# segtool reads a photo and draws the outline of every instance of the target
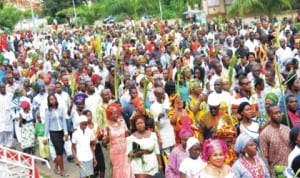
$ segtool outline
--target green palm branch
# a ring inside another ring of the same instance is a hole
[[[74,83],[76,83],[74,75],[74,73],[72,72],[69,77],[70,86],[71,90],[71,96],[73,97],[75,94],[76,88],[76,84]]]
[[[268,16],[271,20],[272,15],[273,15],[280,12],[281,11],[285,8],[287,8],[292,9],[292,5],[294,0],[290,1],[292,0],[234,0],[230,7],[229,8],[228,12],[230,16],[234,16],[238,14],[241,15],[243,15],[248,12],[255,12],[261,14],[263,13],[268,15]]]
[[[146,109],[146,105],[148,90],[148,86],[150,82],[145,76],[145,78],[143,86],[143,92],[144,106]]]
[[[229,77],[228,75],[229,79],[229,87],[230,89],[233,83],[234,77],[235,76],[233,76],[236,64],[237,64],[239,58],[236,54],[231,60],[230,62],[229,69]]]
[[[4,59],[5,59],[3,54],[1,52],[0,55],[0,64],[3,64]]]
[[[280,71],[281,71],[280,69],[280,65],[277,63],[275,63],[275,70],[277,77],[280,82],[280,86],[281,98],[283,98],[284,113],[284,117],[288,126],[289,127],[290,127],[290,123],[289,119],[287,115],[287,109],[285,99],[284,85],[282,84],[280,80],[281,76]]]

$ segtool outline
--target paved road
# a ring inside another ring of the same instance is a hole
[[[51,169],[47,169],[49,168],[45,165],[42,165],[39,161],[38,163],[38,167],[41,174],[42,176],[43,174],[44,178],[58,178],[62,177],[54,173],[54,162],[52,161],[50,161]],[[66,171],[70,178],[75,178],[79,177],[79,172],[78,167],[74,164],[76,163],[70,163],[66,160],[66,156],[64,159],[64,164]]]

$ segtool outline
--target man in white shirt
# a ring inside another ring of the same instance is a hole
[[[168,100],[165,100],[165,92],[163,88],[159,87],[154,90],[155,98],[156,96],[156,101],[152,104],[150,108],[153,115],[154,120],[160,134],[160,135],[162,142],[162,151],[166,153],[168,155],[170,154],[172,149],[175,145],[175,136],[173,130],[173,128],[168,117],[168,113],[170,109],[170,104]]]
[[[78,129],[73,133],[72,138],[72,150],[73,156],[75,160],[76,165],[80,167],[80,177],[88,177],[94,174],[94,167],[97,163],[93,147],[94,147],[94,135],[91,129],[87,128],[87,123],[88,119],[85,115],[81,115],[79,120],[80,124],[80,129]]]
[[[13,146],[12,145],[13,139],[13,121],[11,117],[10,108],[11,97],[7,94],[6,93],[5,83],[1,83],[0,86],[0,146],[9,147]]]
[[[97,121],[96,114],[97,107],[102,101],[102,99],[99,94],[96,93],[95,87],[92,81],[87,81],[89,82],[86,82],[87,93],[88,97],[85,100],[85,109],[91,110],[93,118],[93,122],[95,122]]]
[[[216,81],[215,79],[214,85],[214,89],[215,91],[208,95],[208,100],[217,99],[219,100],[219,104],[220,103],[227,106],[228,110],[227,112],[230,114],[231,112],[231,102],[232,98],[229,92],[225,91],[222,90],[223,86],[222,79],[217,79]]]
[[[217,79],[221,78],[222,70],[222,66],[220,62],[219,61],[215,61],[215,62],[212,66],[212,67],[214,71],[214,76],[213,74],[209,81],[210,91],[215,91],[214,88],[214,84]]]
[[[280,40],[280,47],[276,52],[276,57],[281,68],[282,69],[283,69],[285,60],[291,57],[293,57],[293,54],[291,48],[287,47],[286,45],[287,41],[286,37],[281,37]]]
[[[254,32],[250,32],[249,35],[249,39],[245,42],[245,46],[248,47],[249,51],[250,52],[256,53],[255,52],[255,48],[259,46],[259,43],[254,39],[255,35],[255,34]]]
[[[104,65],[102,60],[99,60],[98,62],[98,66],[94,66],[94,68],[93,68],[96,74],[97,74],[102,77],[101,84],[103,86],[105,86],[105,82],[109,74],[109,72],[105,66]]]

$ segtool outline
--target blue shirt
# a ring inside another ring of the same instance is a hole
[[[57,109],[49,109],[46,111],[45,118],[45,137],[48,137],[49,133],[49,131],[64,131],[65,134],[69,133],[68,132],[66,122],[66,115],[62,107]]]

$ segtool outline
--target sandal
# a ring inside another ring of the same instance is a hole
[[[69,177],[69,175],[65,172],[65,173],[59,175],[62,177]]]
[[[60,170],[54,169],[55,174],[60,175]]]

